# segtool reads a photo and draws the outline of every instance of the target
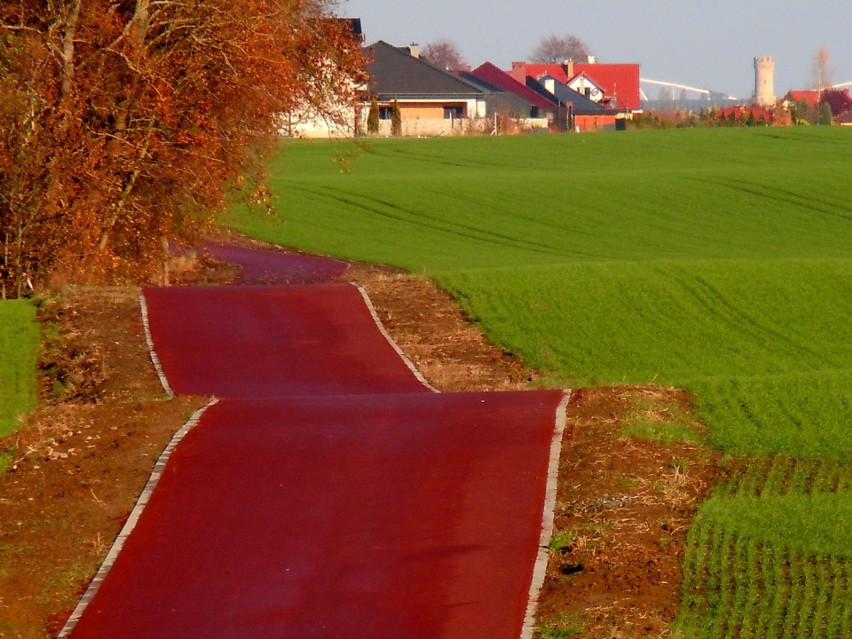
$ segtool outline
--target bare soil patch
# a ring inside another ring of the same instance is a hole
[[[156,459],[173,434],[205,400],[201,398],[166,399],[149,361],[138,305],[138,289],[77,288],[46,301],[40,313],[53,335],[42,361],[41,406],[16,435],[0,441],[0,451],[11,450],[14,463],[0,478],[0,637],[32,639],[55,636],[97,568],[141,492]],[[664,635],[676,611],[684,537],[689,522],[714,476],[713,455],[705,448],[683,444],[664,446],[624,436],[620,429],[634,418],[638,403],[661,418],[688,408],[688,398],[680,391],[648,387],[583,389],[572,394],[561,462],[555,537],[547,579],[540,601],[541,636],[638,637]],[[487,341],[447,294],[426,279],[403,275],[393,269],[354,264],[343,277],[364,285],[388,331],[433,385],[444,391],[521,389],[533,387],[541,375]],[[169,275],[172,283],[221,284],[234,275],[234,268],[190,257],[175,263]]]

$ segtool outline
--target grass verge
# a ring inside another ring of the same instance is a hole
[[[36,362],[39,345],[39,332],[35,317],[35,307],[27,301],[13,300],[0,302],[0,437],[10,434],[18,427],[20,417],[34,407],[36,398]],[[4,459],[0,451],[0,465]]]

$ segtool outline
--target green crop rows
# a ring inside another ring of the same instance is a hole
[[[7,435],[16,429],[19,416],[31,409],[35,401],[36,358],[38,346],[38,329],[35,320],[35,308],[27,302],[21,301],[0,301],[0,436]]]
[[[705,503],[690,530],[684,569],[683,598],[680,625],[686,637],[815,637],[840,639],[852,635],[852,560],[852,495],[849,491],[852,475],[848,462],[803,462],[778,458],[752,464],[723,484],[717,494]]]
[[[850,458],[852,439],[844,436],[849,423],[852,382],[852,324],[845,319],[852,316],[852,262],[845,260],[785,260],[761,261],[697,260],[690,262],[607,262],[567,266],[450,272],[438,276],[497,342],[540,368],[557,372],[571,385],[655,383],[684,386],[696,393],[701,416],[711,427],[711,441],[726,451],[754,454],[782,453],[795,456]]]
[[[852,131],[827,128],[674,131],[505,138],[370,141],[363,145],[335,143],[285,143],[273,167],[270,185],[279,198],[273,216],[234,208],[230,222],[241,230],[276,243],[335,256],[388,263],[433,276],[455,295],[493,340],[568,385],[656,383],[687,388],[694,393],[698,415],[710,427],[710,442],[744,464],[702,508],[690,534],[679,628],[686,637],[844,637],[850,633],[850,471],[852,399],[852,208]]]

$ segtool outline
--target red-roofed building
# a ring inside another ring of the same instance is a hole
[[[525,83],[518,82],[508,74],[488,61],[473,70],[471,74],[496,87],[520,97],[534,107],[535,111],[531,113],[531,117],[545,117],[549,120],[553,120],[558,110],[558,104],[553,100],[549,100],[527,87]]]
[[[813,90],[805,90],[789,91],[785,97],[785,100],[798,103],[805,102],[809,107],[818,108],[820,101],[820,91],[815,89]]]
[[[527,75],[536,79],[548,75],[578,91],[574,80],[582,75],[601,90],[601,95],[595,101],[607,103],[609,107],[624,111],[641,111],[641,105],[639,85],[640,79],[639,64],[631,63],[618,64],[582,63],[568,61],[562,64],[529,64],[525,62],[513,62],[510,76],[519,82],[524,82]],[[589,97],[595,99],[590,93]]]
[[[548,75],[567,85],[570,78],[568,76],[566,72],[566,66],[561,64],[543,64],[520,62],[513,62],[511,71],[508,72],[517,82],[524,83],[527,76],[537,79],[543,76]]]
[[[585,72],[581,72],[570,78],[566,84],[571,89],[593,101],[607,108],[615,108],[614,103],[615,101],[612,96],[608,94],[606,87],[598,83]]]
[[[830,106],[833,116],[841,115],[852,109],[852,97],[849,92],[848,88],[844,89],[826,88],[821,90],[790,91],[785,97],[785,102],[789,105],[791,103],[800,103],[804,102],[810,107],[816,109],[827,103]]]

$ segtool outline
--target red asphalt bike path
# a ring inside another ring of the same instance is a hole
[[[219,399],[174,448],[144,509],[108,571],[104,571],[63,633],[74,638],[430,638],[516,638],[532,630],[526,623],[534,566],[541,553],[543,515],[559,407],[565,404],[561,391],[437,394],[423,385],[379,330],[359,289],[344,283],[313,285],[149,289],[144,292],[154,349],[171,387],[178,394],[216,395]]]

